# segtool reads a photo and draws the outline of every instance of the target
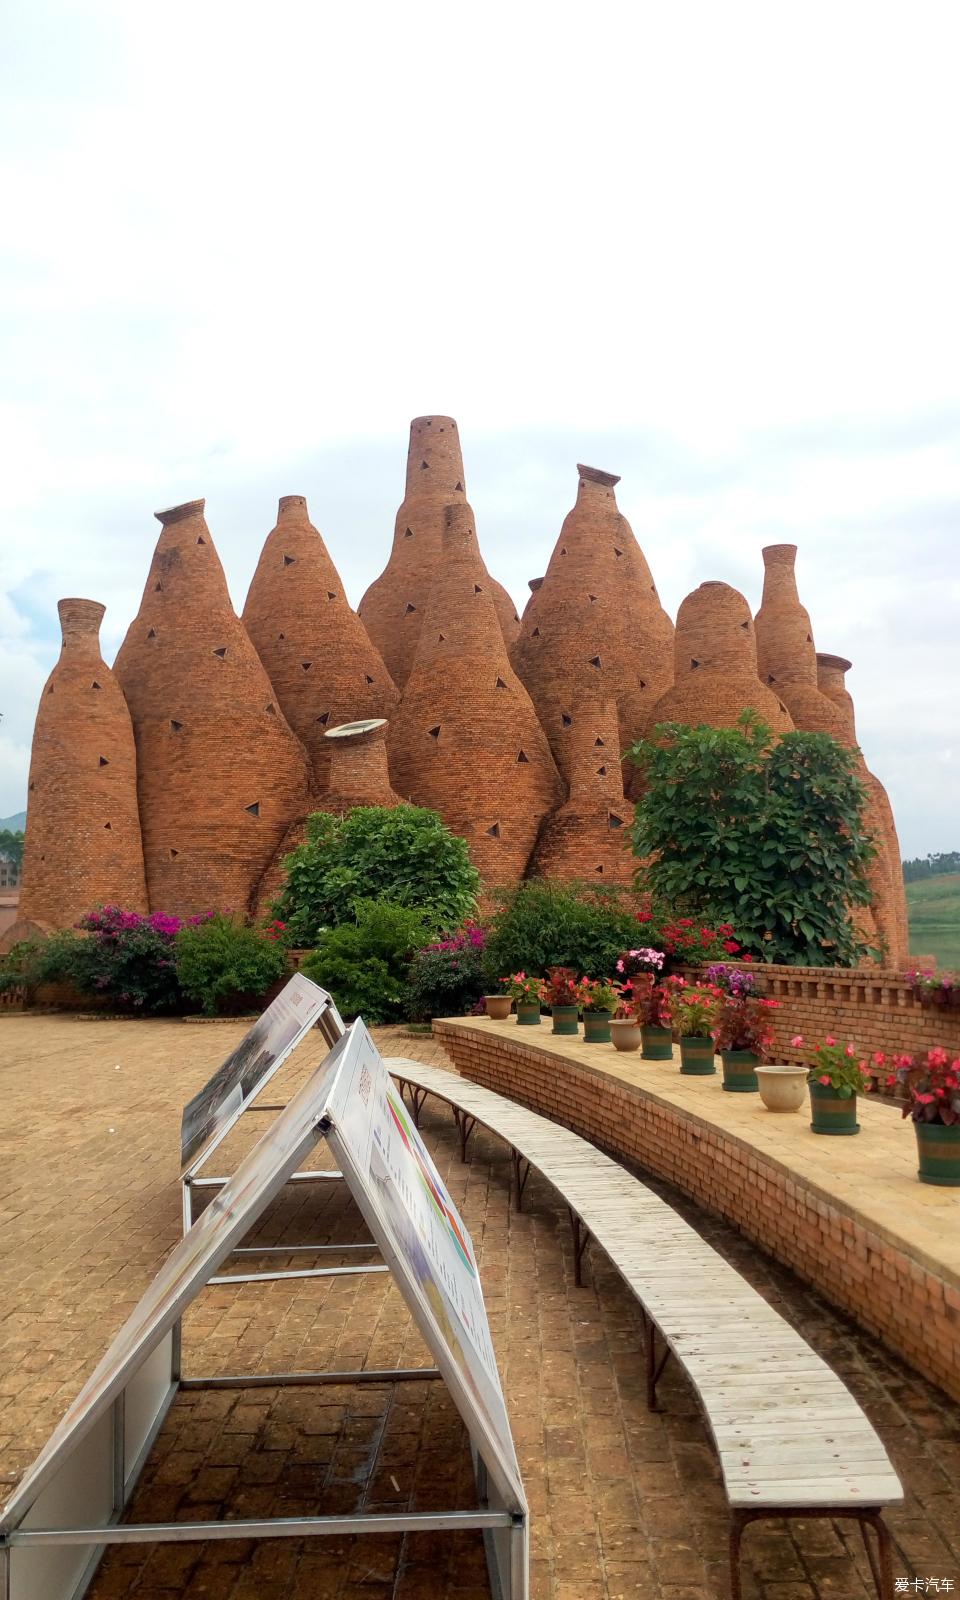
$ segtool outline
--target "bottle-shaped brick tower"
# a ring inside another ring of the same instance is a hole
[[[533,590],[523,614],[521,631],[510,655],[516,670],[532,697],[562,775],[571,783],[574,765],[571,750],[574,711],[581,698],[615,701],[622,749],[642,735],[651,707],[672,682],[672,623],[661,605],[649,567],[626,519],[618,509],[615,494],[618,476],[579,464],[577,502],[565,519],[545,575]]]
[[[659,722],[671,721],[725,727],[734,727],[745,708],[754,709],[778,734],[792,730],[793,724],[784,702],[758,677],[756,640],[753,621],[745,596],[725,583],[708,580],[684,599],[678,612],[674,645],[674,683],[651,709],[647,725],[648,733]]]
[[[365,593],[358,609],[369,635],[384,660],[397,688],[402,690],[409,676],[424,619],[442,540],[446,506],[466,503],[465,477],[457,423],[448,416],[415,417],[410,426],[405,496],[396,517],[393,547],[386,568]],[[508,592],[484,570],[485,583],[493,599],[501,628],[508,645],[516,635],[520,620]]]
[[[130,708],[137,743],[139,799],[150,909],[182,915],[223,908],[246,912],[255,889],[291,821],[303,815],[307,807],[308,765],[305,751],[288,724],[259,657],[230,602],[225,577],[198,500],[156,514],[162,527],[139,610],[118,653],[115,669]]]
[[[481,559],[471,507],[463,503],[447,507],[434,579],[413,666],[389,735],[393,784],[401,796],[438,811],[450,828],[467,839],[473,860],[488,888],[516,883],[523,877],[543,818],[563,800],[564,789],[531,700],[510,665],[488,577]]]
[[[284,716],[307,750],[312,763],[314,791],[319,795],[327,786],[330,767],[330,746],[324,738],[328,730],[347,721],[387,717],[400,698],[382,659],[346,597],[343,584],[319,532],[310,522],[304,496],[294,495],[280,498],[277,524],[266,540],[247,596],[242,619],[266,671]]]
[[[572,714],[567,750],[571,774],[569,799],[545,820],[534,852],[531,871],[535,875],[563,880],[579,878],[625,886],[632,883],[637,864],[630,847],[630,827],[634,807],[625,799],[619,755],[619,729],[615,702],[579,700]]]
[[[137,795],[137,761],[131,717],[118,680],[100,656],[99,630],[105,607],[92,600],[69,598],[58,603],[62,635],[62,651],[41,695],[33,739],[19,919],[5,938],[8,945],[34,929],[72,927],[85,911],[110,903],[141,914],[148,909]]]
[[[818,687],[816,651],[809,614],[800,599],[795,576],[796,545],[783,544],[765,547],[762,552],[765,572],[761,605],[755,617],[758,671],[761,680],[776,693],[786,706],[796,727],[807,731],[827,733],[838,739],[843,738],[843,720],[834,704]]]
[[[907,904],[902,872],[900,846],[892,807],[884,785],[868,769],[861,753],[861,775],[869,793],[865,822],[877,845],[877,854],[869,869],[873,916],[877,933],[884,945],[886,965],[895,967],[904,965],[909,955],[909,933]],[[816,660],[819,689],[836,707],[841,720],[843,742],[858,748],[853,700],[846,686],[845,676],[852,663],[841,656],[817,653]]]

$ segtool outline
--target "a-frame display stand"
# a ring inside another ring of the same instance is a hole
[[[528,1600],[528,1511],[490,1339],[472,1242],[362,1023],[348,1029],[226,1182],[174,1250],[0,1515],[0,1600],[80,1600],[106,1544],[172,1542],[478,1529],[485,1535],[494,1600]],[[127,1524],[120,1520],[154,1440],[177,1393],[185,1389],[444,1380],[469,1433],[477,1490],[476,1505],[447,1511]],[[303,1372],[183,1378],[179,1331],[183,1314],[320,1139],[324,1136],[431,1353],[436,1366],[417,1369]]]

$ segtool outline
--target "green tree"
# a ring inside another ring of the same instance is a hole
[[[531,879],[505,895],[490,924],[485,957],[487,970],[494,982],[520,969],[542,977],[553,966],[572,966],[579,975],[600,979],[612,977],[618,956],[634,945],[649,943],[649,930],[638,922],[639,902],[631,892],[610,886]]]
[[[4,856],[15,863],[19,871],[22,866],[24,839],[24,832],[5,829],[0,829],[0,856]]]
[[[314,952],[302,963],[301,972],[330,992],[346,1020],[361,1016],[369,1024],[395,1022],[410,1014],[409,971],[414,952],[425,942],[427,919],[421,910],[383,900],[354,902],[353,920],[330,929],[322,935]]]
[[[638,858],[652,858],[643,869],[644,882],[674,907],[711,921],[733,923],[743,947],[770,962],[810,965],[853,965],[869,951],[850,914],[870,900],[866,870],[875,848],[862,823],[867,794],[858,774],[856,754],[825,734],[793,732],[779,739],[750,711],[731,729],[664,723],[629,753],[643,769],[646,788],[635,814],[632,845]]]
[[[314,945],[324,929],[355,921],[354,908],[358,900],[384,899],[401,906],[416,907],[427,913],[428,932],[454,931],[475,912],[479,875],[470,862],[466,841],[450,832],[436,812],[407,805],[391,808],[356,808],[341,818],[320,811],[309,818],[306,842],[285,859],[286,884],[274,910],[287,924],[291,939],[302,946]]]

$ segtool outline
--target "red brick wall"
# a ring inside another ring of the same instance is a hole
[[[960,1284],[943,1279],[851,1214],[806,1187],[800,1177],[779,1167],[736,1137],[605,1074],[488,1030],[486,1024],[434,1022],[434,1031],[461,1074],[568,1127],[614,1155],[635,1163],[676,1185],[706,1209],[725,1217],[770,1254],[791,1268],[953,1397],[960,1400]]]

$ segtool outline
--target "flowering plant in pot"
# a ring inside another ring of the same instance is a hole
[[[905,974],[906,983],[914,990],[922,1006],[942,1006],[946,1007],[960,1005],[960,984],[953,974],[947,973],[938,974],[930,969],[916,969]]]
[[[918,1059],[905,1054],[892,1057],[893,1072],[887,1079],[888,1086],[899,1085],[906,1090],[907,1098],[903,1108],[903,1116],[913,1119],[918,1146],[920,1182],[945,1186],[960,1186],[960,1055],[953,1056],[941,1047],[933,1047]]]
[[[740,942],[736,939],[732,925],[724,923],[714,927],[701,924],[694,918],[674,918],[665,924],[660,935],[669,964],[673,965],[698,966],[719,961],[726,955],[741,960],[750,961],[754,958],[743,951]]]
[[[521,971],[502,979],[508,994],[515,1002],[518,1025],[540,1025],[540,1006],[545,994],[545,986],[540,979]]]
[[[672,1026],[669,1005],[669,991],[665,984],[644,983],[642,975],[636,979],[630,980],[634,1010],[640,1024],[643,1058],[650,1060],[672,1060]],[[624,984],[622,990],[628,990],[628,984]]]
[[[709,965],[704,975],[707,984],[715,986],[724,993],[739,999],[754,995],[757,991],[757,977],[754,973],[731,967],[722,963]]]
[[[644,974],[656,976],[663,970],[665,959],[664,952],[651,947],[642,947],[623,952],[616,962],[615,968],[618,982],[622,984]]]
[[[682,977],[667,981],[671,984],[667,1003],[674,1032],[679,1038],[681,1061],[680,1072],[685,1075],[710,1075],[715,1073],[713,1030],[723,1001],[723,994],[717,986],[706,983],[689,984]]]
[[[867,1066],[852,1043],[841,1044],[828,1034],[823,1041],[810,1046],[808,1079],[812,1114],[811,1128],[815,1133],[831,1135],[852,1135],[860,1132],[857,1120],[857,1095],[870,1089],[872,1082]],[[797,1034],[790,1042],[792,1049],[807,1049],[803,1037]]]
[[[604,980],[595,980],[583,977],[577,987],[577,996],[583,1009],[585,1042],[607,1043],[611,1041],[610,1024],[618,1005],[619,995],[614,985]]]
[[[555,967],[548,970],[544,991],[544,998],[552,1013],[552,1033],[560,1035],[576,1035],[578,1031],[579,985],[575,969],[567,967]]]
[[[778,1002],[749,995],[741,997],[726,993],[720,1001],[713,1031],[714,1043],[721,1056],[725,1090],[733,1092],[751,1092],[759,1088],[755,1070],[773,1041],[772,1011],[778,1008]]]

